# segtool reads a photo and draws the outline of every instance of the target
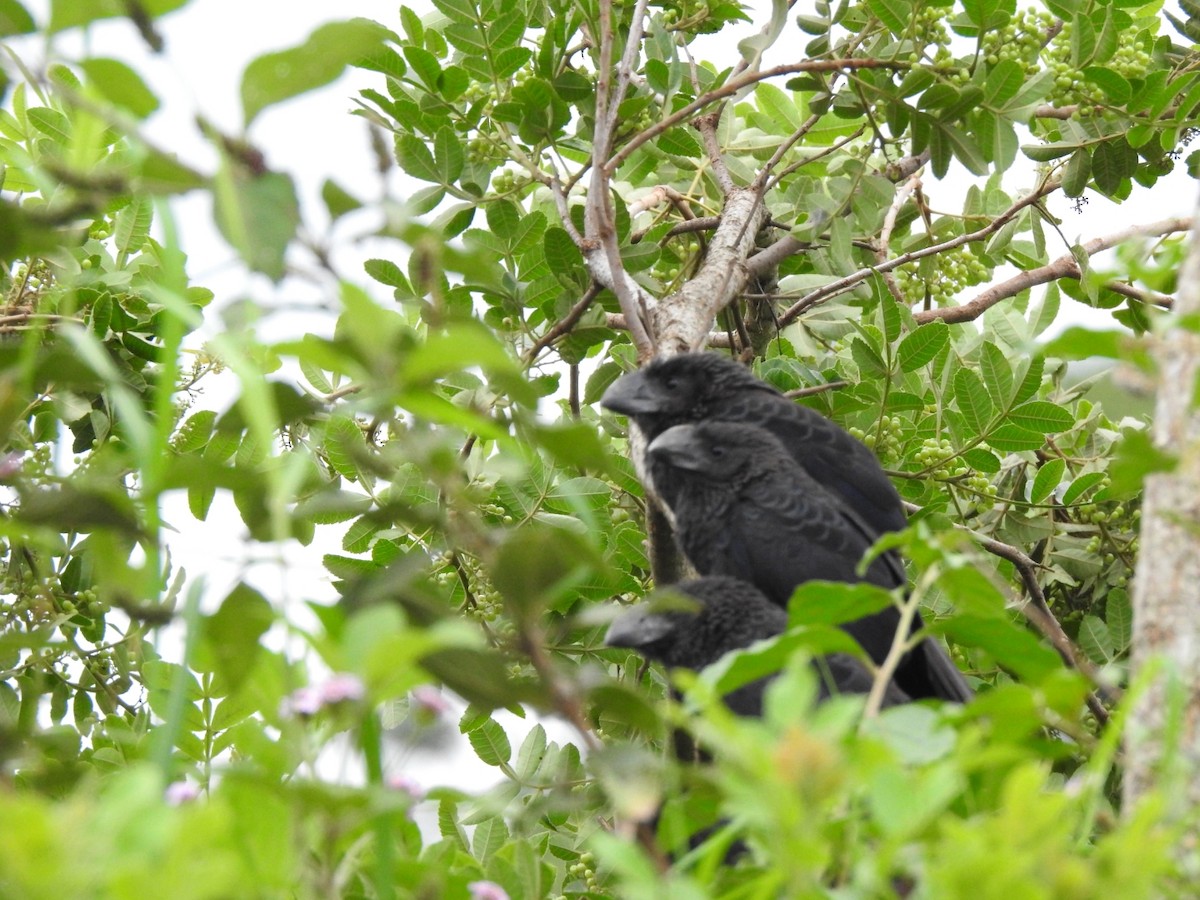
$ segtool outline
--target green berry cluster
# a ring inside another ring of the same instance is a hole
[[[894,270],[895,279],[906,301],[913,304],[923,302],[927,296],[940,306],[949,303],[964,288],[984,283],[992,277],[992,269],[967,247],[957,247],[936,255],[935,270],[927,277],[920,266],[907,266]]]
[[[584,882],[587,891],[596,891],[600,888],[596,877],[595,858],[591,852],[584,852],[578,857],[578,861],[570,865],[567,870],[569,879]]]
[[[875,427],[867,431],[856,427],[849,427],[848,432],[871,448],[881,460],[894,460],[899,458],[901,451],[901,441],[907,423],[898,416],[882,416]]]
[[[1026,78],[1033,77],[1040,69],[1039,56],[1055,21],[1052,14],[1044,10],[1023,9],[1002,28],[989,30],[981,37],[981,53],[988,65],[994,66],[1003,60],[1015,62],[1021,67]]]
[[[1042,55],[1047,68],[1055,75],[1056,105],[1077,105],[1079,117],[1092,116],[1108,102],[1102,90],[1087,79],[1076,65],[1072,63],[1072,23],[1065,22],[1061,30],[1043,51]],[[1118,47],[1104,65],[1126,79],[1143,78],[1151,68],[1152,61],[1146,41],[1137,31],[1120,32]]]

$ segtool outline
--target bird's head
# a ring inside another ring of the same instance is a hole
[[[786,454],[774,436],[757,427],[725,422],[700,422],[673,426],[664,431],[649,444],[646,454],[652,462],[666,465],[676,469],[699,474],[714,480],[727,479],[739,473],[748,473],[761,454]]]
[[[705,418],[714,395],[744,386],[757,389],[766,387],[748,369],[725,355],[711,352],[692,352],[656,360],[640,370],[621,376],[607,390],[599,402],[607,409],[630,416],[641,424],[651,418],[661,425],[656,431],[671,425]]]
[[[725,653],[783,631],[787,622],[786,612],[773,604],[758,590],[748,583],[724,576],[711,576],[680,583],[658,591],[649,600],[623,611],[612,623],[605,637],[606,646],[631,649],[645,658],[672,666],[698,670],[715,661]]]

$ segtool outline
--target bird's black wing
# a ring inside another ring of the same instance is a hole
[[[711,417],[726,421],[743,422],[767,429],[780,439],[788,452],[815,481],[838,496],[868,524],[873,539],[886,532],[902,530],[908,526],[901,499],[873,452],[841,427],[815,410],[793,402],[764,384],[765,390],[742,390],[723,397],[713,406]]]

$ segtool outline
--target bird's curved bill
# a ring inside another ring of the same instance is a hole
[[[612,383],[601,397],[600,405],[611,411],[627,415],[634,415],[658,412],[662,408],[663,398],[652,382],[640,371],[625,374]]]

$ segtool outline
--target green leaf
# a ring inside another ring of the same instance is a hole
[[[1105,622],[1097,616],[1089,614],[1084,616],[1080,624],[1077,639],[1081,648],[1094,663],[1103,664],[1110,662],[1115,658],[1115,649],[1113,639]]]
[[[139,195],[133,198],[129,204],[118,213],[115,219],[113,236],[117,247],[121,252],[127,254],[141,249],[148,238],[153,215],[153,202],[149,196]]]
[[[212,410],[202,410],[195,413],[180,425],[172,439],[172,448],[179,453],[189,453],[199,451],[208,445],[216,419],[216,412]]]
[[[1082,70],[1085,78],[1100,88],[1114,105],[1123,105],[1131,99],[1133,91],[1130,82],[1117,72],[1109,68],[1094,66],[1089,66]]]
[[[851,343],[851,354],[863,375],[874,377],[886,376],[888,372],[887,366],[878,350],[861,338],[855,338]]]
[[[52,33],[87,24],[105,18],[126,17],[130,15],[128,3],[124,0],[89,0],[82,2],[78,0],[51,0],[48,30]],[[189,0],[141,0],[139,7],[141,13],[151,19],[164,15],[184,6]]]
[[[264,274],[276,281],[281,280],[285,272],[284,256],[288,245],[295,233],[299,222],[299,208],[293,183],[289,176],[272,172],[254,173],[238,162],[226,159],[214,180],[214,213],[218,229],[250,269]]]
[[[1109,592],[1106,599],[1105,612],[1105,621],[1116,652],[1123,652],[1131,646],[1132,636],[1132,624],[1133,614],[1131,601],[1126,589],[1115,588]]]
[[[322,186],[321,195],[331,220],[335,220],[346,214],[362,207],[363,203],[353,196],[331,179],[326,179]]]
[[[905,337],[901,342],[898,349],[898,359],[901,372],[911,372],[930,362],[947,344],[949,339],[949,328],[943,320],[938,319],[920,326]]]
[[[1049,434],[1068,430],[1074,426],[1075,420],[1071,413],[1063,407],[1048,401],[1034,400],[1013,408],[1009,415],[1009,420],[1020,427],[1043,434]]]
[[[465,156],[461,142],[451,127],[443,126],[437,133],[435,137],[435,155],[441,183],[447,185],[454,183],[462,173],[465,163]]]
[[[1062,183],[1064,192],[1067,196],[1075,198],[1082,196],[1091,175],[1091,158],[1086,150],[1080,149],[1073,153],[1063,173]]]
[[[838,582],[813,581],[805,583],[796,588],[788,604],[790,625],[836,625],[872,614],[888,607],[893,603],[890,593],[876,586],[864,583],[851,584]]]
[[[993,414],[993,406],[986,387],[978,375],[972,369],[962,368],[955,375],[954,381],[956,401],[968,424],[978,435],[985,432]]]
[[[984,91],[984,101],[987,106],[999,109],[1015,97],[1024,81],[1024,74],[1019,64],[1012,60],[1002,59],[989,72],[986,81]]]
[[[583,258],[579,249],[566,231],[558,226],[547,227],[543,240],[546,261],[552,272],[567,284],[575,284],[574,276],[578,274],[583,267]]]
[[[364,18],[358,18],[345,21],[328,23],[316,29],[303,44],[281,51],[265,54],[253,60],[244,70],[241,85],[241,94],[245,125],[249,124],[266,107],[330,83],[340,76],[345,68],[369,57],[384,48],[386,40],[396,37],[382,25]]]
[[[1055,652],[1042,644],[1032,633],[1004,618],[985,616],[959,615],[940,621],[936,627],[950,636],[958,644],[982,649],[1000,664],[1014,672],[1022,680],[1037,684],[1052,673],[1062,668],[1061,660]]]
[[[1107,479],[1104,472],[1090,472],[1079,476],[1073,480],[1070,486],[1065,492],[1062,499],[1062,503],[1067,506],[1075,504],[1081,499],[1092,489],[1103,483]]]
[[[998,473],[1002,467],[1001,461],[992,453],[985,449],[976,446],[962,452],[960,456],[970,467],[982,473],[991,474]]]
[[[1049,162],[1080,150],[1082,145],[1076,142],[1059,141],[1033,145],[1021,145],[1021,151],[1029,158],[1037,162]]]
[[[1061,482],[1066,468],[1065,460],[1059,457],[1055,457],[1041,466],[1034,479],[1030,491],[1030,502],[1037,504],[1044,502],[1053,492]]]
[[[398,164],[408,174],[417,179],[442,184],[442,174],[427,143],[410,133],[402,133],[396,137],[395,144]]]
[[[584,536],[576,531],[537,522],[509,532],[497,552],[490,568],[493,582],[517,618],[536,618],[543,608],[552,604],[594,572],[599,563],[597,555]]]
[[[398,265],[390,260],[376,259],[369,259],[364,262],[364,269],[371,278],[382,284],[407,290],[411,289],[409,283]]]
[[[28,34],[35,30],[36,24],[33,18],[25,8],[16,0],[0,0],[0,37],[7,37],[20,34]]]
[[[992,399],[998,407],[1005,407],[1009,402],[1013,389],[1013,374],[1007,359],[997,345],[991,341],[985,341],[981,349],[980,367],[985,384]]]
[[[261,650],[260,639],[274,622],[274,613],[268,601],[258,591],[240,582],[223,600],[218,611],[204,620],[201,640],[197,648],[195,667],[202,672],[211,672],[220,676],[227,691],[233,693],[240,687],[253,669]]]
[[[1117,191],[1123,180],[1132,176],[1137,171],[1138,159],[1137,154],[1122,137],[1116,137],[1099,144],[1093,149],[1091,162],[1092,176],[1098,189],[1107,194],[1112,195]]]
[[[56,110],[44,107],[38,107],[27,110],[27,117],[30,124],[39,131],[61,145],[65,145],[70,141],[71,129],[70,122],[66,116]]]
[[[503,819],[498,816],[492,816],[477,824],[472,838],[473,852],[475,858],[486,863],[509,839],[509,831]]]
[[[1005,422],[988,434],[987,441],[994,448],[1002,452],[1017,452],[1025,450],[1039,450],[1045,445],[1045,438],[1041,433],[1028,430],[1010,422]]]
[[[867,0],[867,6],[876,17],[895,35],[905,35],[913,20],[913,11],[911,5],[903,0]]]
[[[487,718],[479,726],[468,732],[468,739],[478,758],[487,765],[498,767],[507,765],[511,757],[511,746],[507,736],[502,727],[493,719]]]
[[[94,57],[83,60],[80,64],[89,84],[111,103],[126,110],[139,118],[145,118],[159,108],[159,101],[136,72],[123,62],[113,59]]]

